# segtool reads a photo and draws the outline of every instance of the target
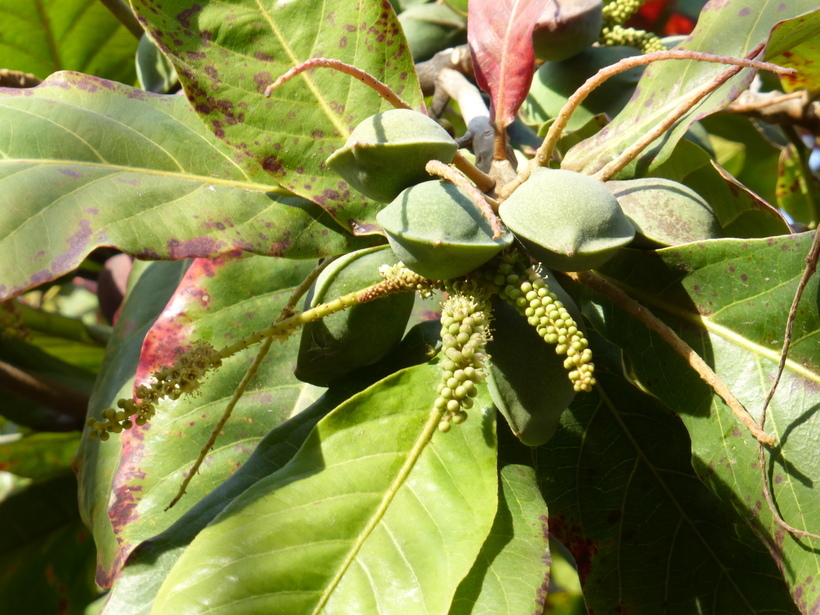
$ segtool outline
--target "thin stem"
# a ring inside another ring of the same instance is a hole
[[[767,107],[777,105],[790,100],[803,98],[807,95],[805,89],[787,94],[784,94],[750,103],[733,103],[726,108],[726,111],[740,114],[752,111],[758,111]]]
[[[145,32],[143,28],[139,22],[128,4],[125,0],[101,0],[102,4],[113,14],[114,14],[121,23],[139,40]]]
[[[175,505],[183,496],[188,486],[215,443],[216,439],[229,419],[236,405],[239,401],[253,378],[257,373],[261,364],[271,347],[274,338],[268,338],[264,342],[251,365],[247,369],[241,381],[234,392],[222,416],[213,429],[208,440],[201,450],[197,459],[188,474],[184,479],[176,495],[165,509],[166,511]]]
[[[396,108],[411,109],[410,105],[396,94],[385,84],[366,72],[356,67],[338,60],[327,58],[315,58],[301,63],[284,73],[265,89],[264,96],[269,98],[274,90],[304,71],[315,68],[330,68],[356,78],[375,91],[385,100]]]
[[[773,64],[746,59],[740,59],[699,52],[679,50],[671,50],[648,53],[644,55],[626,58],[610,66],[604,68],[586,81],[566,102],[550,127],[546,137],[535,156],[521,172],[517,179],[502,188],[498,195],[505,199],[522,183],[527,180],[535,168],[546,165],[551,158],[555,147],[576,108],[585,100],[587,96],[606,80],[615,75],[634,67],[664,60],[692,60],[719,63],[771,71],[780,74],[793,74],[795,69],[786,69]],[[756,55],[759,51],[758,47],[749,55]]]
[[[485,193],[489,192],[495,187],[496,183],[494,179],[482,171],[468,160],[461,152],[457,151],[452,161],[454,166],[477,185],[480,190]]]
[[[661,122],[645,134],[616,158],[608,163],[599,171],[592,176],[602,182],[608,181],[624,168],[652,143],[661,136],[696,105],[721,85],[741,71],[743,67],[737,66],[721,73],[718,77],[696,89],[686,97],[680,105]]]
[[[776,507],[773,498],[770,488],[766,468],[765,449],[762,443],[758,443],[758,455],[762,478],[764,497],[768,505],[770,511],[776,523],[783,529],[793,535],[804,538],[811,538],[820,540],[820,535],[795,528],[787,523],[782,517]]]
[[[776,442],[776,438],[764,432],[755,422],[748,412],[725,384],[700,356],[668,326],[650,312],[642,305],[630,297],[620,288],[592,272],[579,272],[566,274],[571,278],[605,295],[635,318],[657,334],[679,354],[684,357],[695,372],[720,396],[733,412],[738,420],[742,422],[756,439],[767,446],[773,446]]]
[[[485,195],[477,188],[463,175],[451,167],[437,160],[430,160],[425,167],[428,173],[441,177],[447,180],[463,189],[478,208],[490,224],[493,231],[493,239],[498,239],[503,236],[504,231],[500,220],[489,203],[485,199]]]

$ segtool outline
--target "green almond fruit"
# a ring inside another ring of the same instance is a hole
[[[588,176],[570,171],[539,168],[500,206],[499,215],[532,257],[551,269],[562,271],[582,271],[600,266],[612,257],[618,249],[630,243],[634,237],[635,229],[619,205],[617,200],[603,184]]]
[[[513,235],[507,231],[498,239],[494,239],[491,225],[464,191],[452,183],[433,180],[416,185],[405,190],[389,205],[377,214],[377,220],[387,235],[390,246],[404,265],[421,276],[436,280],[445,280],[464,276],[489,260],[513,241]]]
[[[575,56],[597,41],[603,23],[603,0],[552,0],[546,7],[539,18],[533,31],[533,42],[535,54],[538,59],[554,62],[559,62]]]
[[[663,178],[642,178],[629,180],[605,182],[605,186],[617,199],[625,214],[629,217],[636,229],[635,247],[646,248],[664,247],[721,237],[722,230],[718,220],[709,204],[697,192],[682,184]]]
[[[428,161],[435,159],[447,163],[451,162],[459,147],[451,136],[434,120],[421,113],[406,109],[393,109],[368,117],[354,129],[344,146],[332,154],[327,160],[327,164],[355,189],[376,201],[387,203],[395,199],[403,189],[431,178],[425,169]]]
[[[495,296],[492,301],[493,309],[493,337],[486,347],[490,357],[487,380],[490,394],[496,406],[505,418],[514,434],[527,446],[538,446],[548,441],[558,428],[561,415],[574,398],[576,393],[563,365],[564,357],[556,354],[554,346],[545,342],[531,325],[511,305]],[[579,325],[583,329],[580,311],[568,295],[552,278],[546,280],[551,291],[555,293]]]
[[[435,3],[433,4],[423,4],[411,7],[401,13],[398,17],[411,51],[414,62],[420,62],[430,58],[439,51],[462,44],[467,42],[466,18],[452,8],[444,4]]]
[[[319,386],[328,386],[355,369],[376,362],[401,341],[414,303],[414,292],[400,292],[352,307],[303,326],[295,373],[298,380]],[[398,259],[386,245],[358,251],[342,256],[328,266],[318,277],[307,296],[305,308],[311,308],[380,281],[379,269],[382,264],[395,265]]]

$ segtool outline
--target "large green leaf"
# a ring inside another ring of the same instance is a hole
[[[125,83],[133,83],[135,79],[134,55],[137,48],[137,40],[99,0],[0,0],[0,68],[31,72],[43,79],[52,73],[62,70],[74,70]]]
[[[194,540],[169,575],[155,602],[153,613],[183,612],[350,613],[426,612],[441,613],[448,609],[457,585],[472,567],[492,524],[497,505],[496,454],[493,410],[477,410],[488,405],[486,389],[481,394],[469,420],[445,434],[434,429],[431,440],[425,429],[441,375],[439,366],[426,364],[398,372],[345,402],[319,423],[295,457],[281,470],[256,484],[234,501]]]
[[[537,450],[537,470],[550,511],[550,532],[572,551],[584,589],[584,597],[591,613],[665,613],[671,615],[746,613],[796,613],[775,562],[751,530],[721,507],[721,503],[700,481],[692,469],[686,431],[663,404],[629,384],[619,373],[618,355],[605,359],[606,345],[594,343],[598,383],[593,393],[579,395],[562,418],[562,426],[551,441]]]
[[[262,254],[304,258],[348,251],[351,237],[317,206],[271,185],[264,173],[243,168],[235,155],[206,129],[182,97],[155,95],[89,76],[63,72],[30,90],[0,89],[0,301],[72,270],[97,246],[113,246],[144,259],[166,259],[218,256],[235,248]]]
[[[665,118],[694,90],[710,81],[729,67],[720,64],[676,60],[655,63],[647,67],[631,100],[616,118],[596,136],[571,149],[562,164],[563,168],[592,174],[602,168]],[[734,57],[744,57],[760,44],[767,42],[773,25],[817,8],[814,0],[795,0],[785,3],[778,0],[711,0],[704,7],[694,31],[676,49],[704,52]],[[645,174],[668,158],[678,141],[694,122],[727,106],[750,84],[756,72],[746,68],[722,85],[680,119],[670,131],[618,174],[619,179]],[[799,33],[794,32],[778,40],[777,54],[800,42]],[[767,50],[763,59],[772,58]]]
[[[769,55],[774,63],[797,69],[798,74],[781,76],[781,81],[786,92],[790,92],[803,89],[807,90],[812,99],[820,92],[820,46],[817,41],[820,34],[820,8],[798,18],[777,24],[772,32]]]
[[[41,480],[66,472],[69,468],[71,459],[77,449],[81,437],[77,431],[68,433],[34,433],[0,444],[0,471],[10,472],[18,476]]]
[[[264,169],[269,179],[321,205],[346,227],[356,233],[376,233],[375,215],[382,206],[365,199],[324,164],[327,157],[343,144],[358,122],[391,106],[357,80],[325,68],[305,73],[275,91],[268,101],[263,96],[264,89],[291,67],[316,57],[329,57],[357,66],[391,87],[414,108],[422,109],[423,102],[412,59],[397,19],[388,2],[376,0],[329,3],[322,0],[303,0],[299,2],[259,2],[255,0],[236,0],[230,3],[184,0],[133,0],[134,8],[159,48],[172,58],[189,99],[211,131],[237,150],[237,157],[247,167]]]
[[[551,561],[549,547],[548,512],[539,488],[534,469],[523,465],[508,464],[501,469],[499,480],[499,506],[492,528],[469,574],[460,584],[449,615],[472,614],[513,615],[536,612],[544,608],[549,582]]]
[[[420,326],[408,335],[396,349],[376,364],[354,371],[338,385],[331,388],[309,407],[276,428],[264,437],[245,464],[234,474],[191,508],[168,529],[138,545],[128,558],[113,588],[106,606],[106,615],[145,615],[151,611],[154,598],[169,571],[196,535],[239,494],[260,480],[282,468],[297,452],[315,424],[331,410],[350,397],[397,370],[412,364],[429,361],[427,339],[419,333]],[[436,320],[436,331],[441,327]]]
[[[812,238],[811,233],[758,240],[718,240],[666,249],[653,254],[625,253],[606,266],[604,271],[665,321],[705,359],[756,419],[774,377],[787,316]],[[623,348],[631,370],[643,386],[680,415],[692,438],[693,463],[700,476],[725,503],[735,507],[740,517],[750,522],[771,551],[803,612],[810,612],[820,599],[818,546],[814,540],[795,538],[776,525],[763,496],[757,444],[726,406],[668,346],[609,301],[598,296],[595,310],[589,312],[604,335]],[[820,424],[816,419],[820,386],[820,306],[818,300],[820,283],[815,275],[807,286],[794,326],[793,342],[782,380],[769,409],[766,430],[779,438],[778,446],[766,456],[766,471],[778,509],[787,522],[802,530],[820,533],[820,496],[814,486],[817,476],[816,440],[820,437]]]
[[[97,597],[98,591],[93,582],[94,544],[80,520],[76,504],[77,483],[72,473],[64,473],[47,480],[29,485],[13,493],[0,503],[0,522],[4,530],[0,533],[0,588],[1,597],[0,612],[10,615],[16,613],[63,613],[67,615],[82,615],[86,606]]]
[[[294,339],[273,347],[218,438],[216,445],[178,506],[163,514],[209,435],[259,347],[253,347],[227,359],[215,374],[208,376],[196,395],[162,403],[158,414],[145,428],[137,426],[109,442],[86,441],[86,455],[91,448],[102,458],[113,458],[114,473],[96,478],[95,483],[102,480],[112,496],[93,519],[102,568],[98,580],[109,584],[133,547],[168,527],[196,502],[240,468],[262,437],[298,409],[304,385],[291,376],[299,340]],[[141,344],[140,362],[131,374],[137,384],[149,381],[150,371],[172,364],[176,349],[203,339],[220,348],[274,321],[291,293],[312,267],[312,263],[254,256],[246,258],[228,255],[217,259],[196,259],[160,316],[143,339],[127,341]],[[95,396],[89,411],[96,416],[116,402],[116,398]]]

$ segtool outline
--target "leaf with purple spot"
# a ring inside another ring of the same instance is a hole
[[[359,235],[380,232],[374,218],[382,205],[370,201],[351,188],[325,164],[326,159],[345,142],[353,128],[365,118],[391,107],[373,91],[354,79],[327,69],[309,70],[278,88],[269,99],[263,97],[264,90],[278,77],[302,62],[319,57],[333,58],[359,67],[386,84],[418,110],[424,105],[409,48],[389,1],[367,0],[355,3],[330,3],[314,0],[267,2],[242,0],[226,3],[196,3],[189,0],[135,0],[134,9],[159,48],[172,59],[191,103],[208,127],[235,150],[244,168],[265,170],[268,183],[276,183],[323,206],[341,225]]]

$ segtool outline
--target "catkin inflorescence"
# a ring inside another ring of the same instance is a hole
[[[610,26],[616,24],[623,24],[638,11],[644,2],[644,0],[611,0],[603,5],[603,10],[604,26]]]
[[[91,430],[89,437],[108,441],[110,433],[119,433],[124,429],[131,429],[134,424],[141,426],[146,424],[156,413],[156,404],[164,398],[178,399],[183,395],[195,392],[201,384],[203,378],[207,372],[220,366],[221,360],[210,343],[198,340],[189,349],[177,356],[174,366],[164,368],[154,373],[150,385],[139,385],[135,391],[135,398],[121,399],[116,403],[119,410],[108,408],[102,412],[102,421],[91,417],[85,423]]]
[[[490,305],[486,292],[476,285],[460,282],[448,286],[451,295],[443,302],[441,320],[442,356],[442,377],[438,387],[438,395],[434,406],[443,413],[439,426],[440,431],[447,432],[452,424],[459,424],[467,418],[466,410],[471,409],[478,391],[477,387],[487,375],[484,368],[487,358],[485,347],[489,339]]]
[[[653,33],[633,28],[625,28],[617,23],[611,26],[607,26],[602,29],[599,41],[606,46],[624,46],[637,47],[643,54],[659,51],[665,51],[666,48],[659,38]]]
[[[485,280],[499,295],[525,317],[529,323],[546,342],[555,345],[555,350],[558,355],[565,355],[564,365],[576,391],[590,391],[595,383],[592,355],[587,339],[565,307],[534,268],[515,252],[509,252],[502,255],[494,268],[485,268]]]

